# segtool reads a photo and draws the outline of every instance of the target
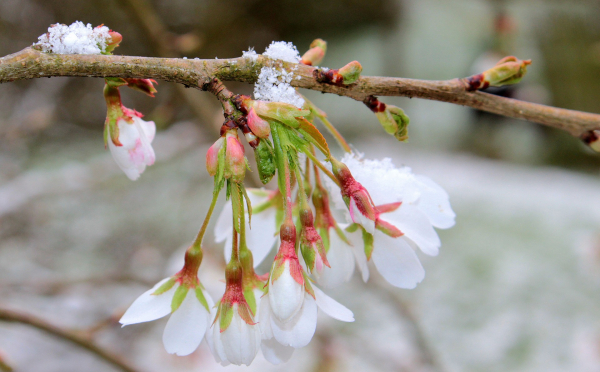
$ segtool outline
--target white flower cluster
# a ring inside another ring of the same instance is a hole
[[[93,28],[90,24],[84,25],[81,21],[77,21],[70,25],[58,24],[50,26],[47,33],[42,35],[38,39],[38,43],[34,44],[42,48],[42,52],[61,54],[99,54],[105,51],[107,41],[111,38],[109,34],[109,28],[104,26]]]
[[[304,100],[290,84],[294,77],[293,72],[288,72],[280,68],[266,66],[262,68],[254,89],[254,95],[255,99],[271,102],[282,102],[291,104],[299,108],[303,106]],[[301,60],[297,49],[292,43],[280,41],[278,42],[272,42],[270,46],[266,49],[263,55],[274,59],[282,60],[288,62],[297,63]]]
[[[414,288],[424,277],[424,271],[416,252],[417,248],[427,255],[437,255],[440,241],[434,228],[450,228],[454,223],[455,215],[450,206],[447,193],[430,179],[413,174],[409,168],[395,168],[388,158],[382,161],[364,160],[354,155],[346,155],[342,160],[350,170],[355,180],[368,190],[377,211],[375,229],[368,233],[367,226],[350,228],[340,224],[342,233],[334,229],[330,231],[329,247],[326,256],[330,266],[323,265],[309,273],[303,260],[292,253],[296,250],[295,234],[285,236],[283,230],[277,235],[278,193],[265,190],[248,190],[253,209],[252,224],[247,213],[245,242],[253,254],[255,267],[259,265],[278,242],[280,246],[266,288],[256,287],[252,294],[244,292],[243,298],[253,297],[253,311],[245,317],[239,309],[246,301],[233,300],[233,310],[223,307],[227,291],[218,308],[200,285],[181,294],[179,283],[165,287],[165,280],[139,297],[120,320],[123,325],[153,320],[172,313],[164,332],[163,341],[168,352],[183,355],[193,352],[205,337],[217,362],[223,364],[250,365],[260,349],[268,361],[276,365],[289,360],[295,349],[306,346],[315,334],[318,310],[337,320],[348,322],[355,321],[353,313],[312,284],[309,275],[323,287],[333,287],[351,279],[356,264],[366,282],[369,275],[368,262],[370,258],[382,276],[393,285],[403,288]],[[231,202],[227,202],[217,221],[214,234],[218,242],[226,241],[225,250],[227,259],[233,236]],[[332,206],[347,215],[349,208],[340,195],[340,190],[331,183]],[[364,236],[371,234],[371,252],[367,252]],[[231,318],[218,315],[218,311],[232,311]],[[381,226],[386,227],[396,235],[382,232]],[[223,327],[220,323],[224,318],[228,323]]]

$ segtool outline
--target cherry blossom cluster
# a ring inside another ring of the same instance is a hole
[[[295,349],[305,347],[315,335],[319,311],[343,322],[354,322],[353,312],[323,292],[320,288],[332,288],[349,281],[357,266],[364,281],[369,279],[369,260],[388,282],[400,288],[414,288],[425,276],[417,252],[436,256],[441,244],[435,229],[453,227],[455,217],[444,190],[428,178],[413,174],[409,168],[397,168],[388,160],[367,160],[356,154],[318,108],[289,85],[294,73],[283,69],[281,63],[291,62],[314,66],[320,63],[326,53],[326,42],[317,38],[302,57],[291,43],[273,42],[262,55],[276,61],[261,71],[254,98],[231,93],[215,78],[212,91],[223,104],[225,117],[219,136],[206,153],[206,170],[215,179],[212,200],[200,232],[187,250],[182,269],[160,282],[137,298],[119,320],[124,326],[158,319],[170,315],[163,334],[163,342],[167,352],[182,355],[191,354],[205,338],[216,360],[222,364],[250,365],[260,350],[266,359],[275,364],[289,360]],[[156,130],[154,122],[142,120],[142,114],[122,105],[119,88],[130,88],[154,97],[154,80],[145,79],[106,78],[104,91],[107,107],[104,141],[118,165],[130,179],[135,180],[156,160],[152,144]],[[215,225],[215,241],[225,243],[225,291],[215,303],[198,278],[204,253],[203,240],[219,197],[224,191],[227,201]],[[101,29],[102,40],[94,33],[77,25],[54,27],[42,42],[73,43],[75,37],[87,38],[104,53],[110,53],[122,39],[118,33]],[[407,137],[408,118],[401,109],[381,103],[373,96],[364,102],[374,112],[386,131],[403,142]],[[353,61],[339,69],[315,68],[315,79],[322,83],[344,86],[355,83],[363,69],[359,62]],[[243,182],[249,166],[240,132],[253,150],[259,177],[266,186],[276,176],[276,188],[248,189]],[[346,152],[340,160],[334,157],[327,142],[315,124],[318,118]],[[269,272],[257,273],[255,268],[275,251]],[[244,57],[256,60],[257,56],[251,49]]]

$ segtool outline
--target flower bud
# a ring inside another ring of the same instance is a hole
[[[396,137],[400,141],[405,141],[408,139],[407,128],[410,120],[403,110],[393,105],[387,105],[380,101],[375,96],[369,96],[364,102],[375,114],[378,120],[386,132]]]
[[[154,79],[149,79],[125,78],[124,80],[127,82],[127,86],[132,89],[143,93],[151,97],[154,97],[154,95],[157,91],[153,84],[158,84]]]
[[[494,67],[480,74],[474,75],[463,80],[467,85],[467,90],[472,91],[486,88],[490,86],[500,87],[498,86],[509,85],[519,83],[527,71],[527,66],[531,64],[531,60],[521,60],[513,56],[507,56],[499,61]]]
[[[208,172],[210,176],[215,176],[217,173],[219,165],[219,153],[223,147],[225,143],[225,137],[220,137],[208,150],[206,156],[206,167]]]
[[[354,178],[346,165],[332,158],[331,159],[332,169],[335,177],[337,178],[340,184],[340,190],[343,198],[349,210],[351,218],[353,222],[361,224],[368,232],[372,234],[375,228],[375,221],[378,217],[378,213],[372,202],[368,191]]]
[[[310,48],[302,57],[300,63],[311,66],[319,65],[324,57],[327,49],[327,44],[324,40],[320,39],[316,39],[310,44]]]
[[[244,155],[245,151],[243,146],[238,137],[237,130],[226,132],[226,144],[225,167],[225,178],[231,178],[232,181],[237,182],[243,181],[245,175],[246,165],[246,160]]]
[[[115,31],[109,30],[109,34],[111,38],[107,40],[107,41],[104,53],[109,54],[117,47],[118,47],[123,38],[121,34]],[[96,26],[99,27],[103,27],[101,26]]]
[[[362,71],[362,65],[357,61],[352,61],[343,67],[339,69],[339,73],[343,78],[343,84],[346,85],[356,82],[359,78]]]
[[[254,108],[251,108],[247,116],[247,123],[253,134],[260,138],[267,138],[270,133],[270,127],[269,123],[265,120],[259,117]]]
[[[311,209],[304,209],[300,211],[301,230],[300,237],[300,249],[308,270],[312,271],[322,272],[323,268],[323,265],[330,267],[323,244],[323,240],[314,227],[313,215]]]
[[[588,132],[581,136],[582,140],[592,149],[597,152],[600,152],[600,130],[592,130]]]

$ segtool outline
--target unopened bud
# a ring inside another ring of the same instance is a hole
[[[210,176],[215,176],[217,173],[219,165],[219,153],[223,147],[225,142],[224,137],[220,137],[208,150],[206,156],[206,167],[208,172]]]
[[[118,47],[123,38],[121,34],[115,31],[109,30],[109,34],[111,38],[107,40],[107,42],[104,53],[109,54],[117,47]],[[102,26],[97,26],[100,27]]]
[[[380,123],[386,132],[396,137],[400,141],[405,141],[408,139],[407,128],[410,120],[403,110],[393,105],[387,105],[373,96],[369,96],[364,102],[366,106],[370,108],[375,114]]]
[[[260,138],[267,138],[270,134],[270,127],[269,123],[265,120],[259,117],[254,108],[251,108],[248,113],[247,118],[247,123],[249,127],[253,134]]]
[[[231,178],[232,181],[237,182],[243,181],[245,175],[246,165],[246,160],[244,155],[245,151],[243,145],[239,140],[237,134],[237,130],[227,132],[226,137],[225,174],[225,178]]]
[[[339,73],[343,78],[343,84],[346,85],[356,82],[359,78],[362,71],[362,65],[357,61],[352,61],[343,67],[339,69]]]
[[[127,86],[132,89],[143,93],[151,97],[154,97],[154,95],[157,91],[153,85],[158,83],[153,79],[147,79],[127,78],[123,79],[127,82]]]
[[[301,230],[300,237],[300,250],[305,261],[307,267],[311,272],[315,270],[320,273],[323,269],[323,265],[330,267],[330,265],[327,259],[322,238],[314,227],[313,215],[311,209],[304,209],[300,211]]]
[[[465,79],[464,80],[467,85],[467,90],[472,91],[480,89],[484,89],[490,86],[496,86],[494,87],[519,83],[526,73],[528,64],[531,64],[531,60],[521,60],[513,56],[509,56],[502,59],[493,67],[480,74],[474,75]]]
[[[310,44],[310,48],[302,57],[300,63],[311,66],[319,65],[324,57],[326,52],[327,44],[324,40],[320,39],[316,39]]]
[[[273,150],[270,142],[267,138],[259,142],[258,146],[254,149],[257,168],[260,180],[264,184],[268,183],[273,177],[275,173],[276,169]]]

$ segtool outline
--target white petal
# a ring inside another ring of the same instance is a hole
[[[206,333],[206,339],[212,353],[216,361],[222,365],[225,366],[229,364],[224,348],[223,343],[221,339],[221,334],[219,326],[219,321],[211,325],[212,329],[209,329]],[[211,312],[211,319],[215,318],[217,312],[215,308]]]
[[[352,322],[355,320],[352,311],[325,294],[325,293],[315,286],[313,285],[312,287],[314,291],[317,306],[324,312],[331,317],[338,320],[346,322]]]
[[[433,226],[444,229],[454,226],[456,216],[450,205],[448,195],[445,190],[430,179],[423,176],[415,176],[425,186],[422,191],[419,199],[417,205],[428,217]]]
[[[413,241],[425,254],[435,256],[439,253],[439,249],[441,242],[437,234],[426,215],[413,205],[407,204],[402,204],[398,209],[392,212],[382,215],[382,219],[391,223],[403,232],[405,237]]]
[[[352,233],[345,231],[346,236],[352,245],[352,249],[356,262],[356,264],[359,269],[362,278],[364,282],[367,282],[369,277],[369,268],[368,268],[366,255],[364,249],[364,243],[361,230],[356,230],[358,231]]]
[[[142,130],[149,142],[151,143],[155,137],[156,131],[156,126],[154,122],[152,121],[147,121],[140,119],[142,118],[137,118],[138,123],[139,123]],[[136,118],[133,119],[136,120]]]
[[[267,208],[266,210],[252,215],[251,225],[247,225],[246,238],[247,246],[253,252],[254,268],[262,262],[272,249],[276,241],[278,240],[276,224],[276,212],[275,208]],[[246,215],[246,223],[248,223],[248,215]]]
[[[373,234],[375,227],[375,222],[364,216],[360,210],[357,206],[354,198],[350,198],[349,211],[352,218],[353,222],[357,223],[364,227],[367,232]]]
[[[215,239],[216,242],[222,242],[229,236],[231,236],[233,227],[232,222],[233,215],[232,214],[232,208],[231,201],[227,201],[224,206],[217,220],[214,231]]]
[[[154,164],[155,160],[155,153],[152,147],[151,142],[146,135],[141,123],[142,119],[136,118],[139,120],[134,120],[134,124],[139,132],[139,136],[140,142],[138,145],[136,142],[136,151],[142,154],[143,159],[139,159],[135,161],[138,165],[138,169],[143,166],[145,168],[146,165],[150,165]],[[155,124],[152,122],[143,122],[147,124],[150,123]],[[144,171],[141,169],[140,173]]]
[[[108,139],[108,147],[110,151],[113,158],[119,167],[122,169],[129,179],[133,180],[137,180],[140,176],[140,172],[135,164],[131,161],[129,151],[123,146],[117,146],[112,143],[112,140]]]
[[[201,342],[209,325],[210,319],[209,312],[198,300],[194,289],[190,289],[180,306],[171,316],[168,321],[163,334],[163,342],[167,352],[181,356],[188,355],[195,351]]]
[[[250,365],[258,352],[260,344],[260,330],[258,325],[248,325],[239,315],[236,303],[233,307],[234,315],[229,327],[220,335],[227,358],[232,364],[241,365],[241,364]]]
[[[355,260],[352,247],[347,244],[339,238],[338,234],[332,229],[330,232],[330,247],[327,256],[328,261],[331,267],[323,267],[323,269],[320,273],[315,271],[314,275],[318,283],[324,287],[331,288],[338,286],[350,279],[354,271],[355,264]]]
[[[176,284],[169,290],[159,295],[152,295],[156,290],[170,278],[165,278],[149,290],[145,292],[137,298],[127,310],[119,321],[123,326],[155,320],[165,316],[171,313],[171,303],[178,284]]]
[[[300,309],[302,305],[304,297],[304,286],[298,283],[292,276],[290,272],[290,264],[288,260],[286,260],[283,273],[273,282],[271,279],[269,282],[269,298],[272,315],[282,321],[285,321],[293,317]]]
[[[296,348],[304,347],[309,343],[315,333],[317,321],[317,306],[313,297],[306,293],[301,310],[291,319],[286,322],[281,322],[275,317],[271,317],[271,325],[275,339],[282,344]]]
[[[372,255],[372,259],[379,272],[389,283],[397,287],[411,289],[416,287],[416,285],[422,281],[424,277],[424,270],[416,254],[409,244],[401,238],[392,238],[380,232],[376,231],[374,239],[375,245]]]
[[[271,313],[269,301],[268,297],[268,293],[266,296],[261,299],[260,308],[258,312],[259,325],[261,332],[261,337],[263,340],[272,338],[273,336],[270,319],[272,315]]]
[[[288,361],[291,357],[295,349],[289,346],[285,346],[281,344],[274,338],[271,338],[266,340],[262,340],[261,347],[263,355],[267,361],[275,365],[277,365]]]

